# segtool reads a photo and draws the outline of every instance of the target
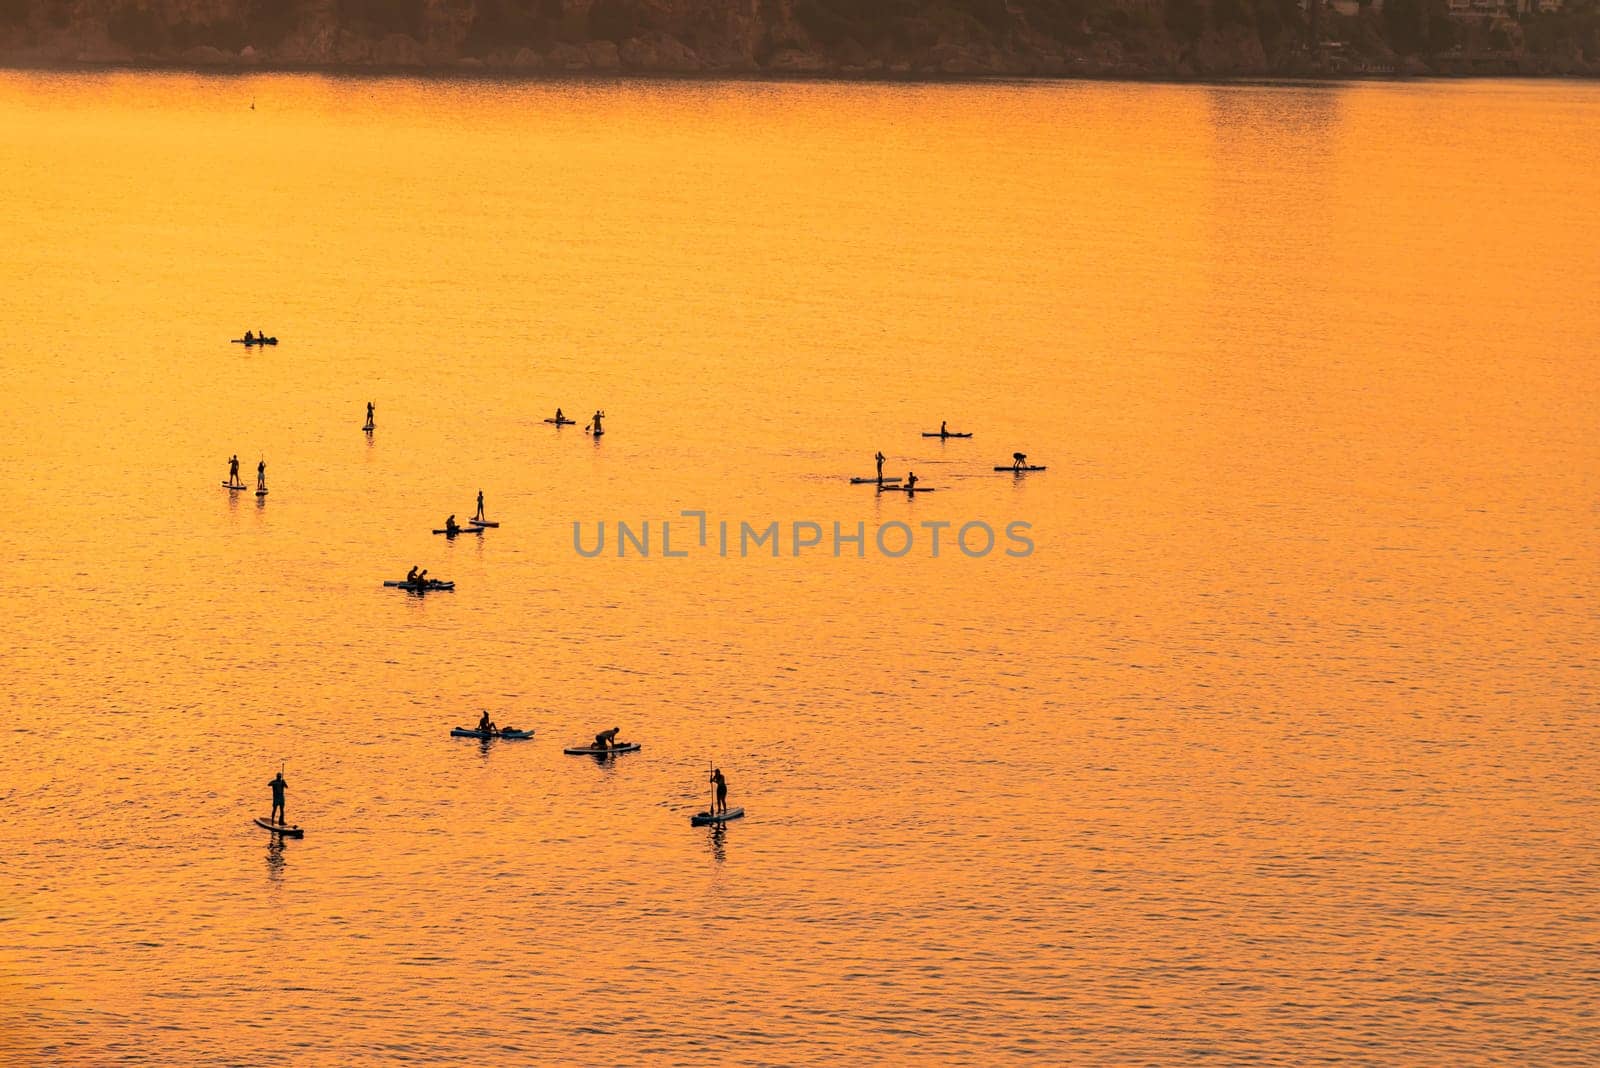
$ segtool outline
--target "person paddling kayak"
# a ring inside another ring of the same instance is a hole
[[[712,812],[717,813],[726,813],[727,809],[726,801],[727,793],[727,783],[720,768],[715,768],[709,780],[716,788],[716,801]]]
[[[281,824],[286,823],[285,810],[285,794],[287,785],[281,770],[269,784],[272,794],[272,811],[268,821]]]
[[[620,731],[620,727],[614,727],[610,729],[599,733],[595,737],[595,748],[600,749],[609,749],[614,747],[616,743],[616,738]]]
[[[566,422],[562,409],[558,407],[555,414],[555,422],[558,424]]]

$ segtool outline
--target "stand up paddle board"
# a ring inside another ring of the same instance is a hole
[[[973,436],[971,432],[965,433],[958,433],[952,432],[942,434],[938,432],[923,432],[922,436],[926,438],[970,438]]]
[[[256,817],[254,821],[257,826],[284,837],[303,838],[304,832],[301,827],[277,823],[265,818]]]
[[[470,524],[477,527],[490,528],[498,528],[501,524],[496,521],[491,521],[476,519],[469,519]]]
[[[641,746],[637,743],[621,743],[612,747],[603,749],[592,746],[581,746],[567,747],[562,751],[567,755],[587,755],[602,756],[619,753],[640,751]]]
[[[255,491],[255,496],[259,497],[263,497],[268,494],[268,490],[264,488]]]
[[[544,423],[561,426],[570,425],[575,425],[575,420],[565,419],[558,420],[553,418],[545,418]]]
[[[1046,470],[1046,466],[1025,466],[1021,467],[1007,466],[996,466],[993,471],[1000,472],[1013,472],[1017,473],[1035,471],[1042,471]]]
[[[908,486],[890,485],[886,484],[879,487],[880,492],[903,492],[909,494],[928,492],[934,491],[936,487],[924,487],[920,486],[912,487]]]
[[[233,491],[243,490],[249,488],[245,485],[233,485],[225,481],[220,485]]]
[[[469,533],[482,534],[484,527],[479,527],[468,526],[458,528],[453,532],[446,528],[433,529],[432,533],[436,535],[445,535],[449,537],[454,537],[460,534]]]
[[[745,813],[743,807],[735,807],[719,813],[701,812],[691,816],[691,825],[700,826],[724,822],[743,817]]]
[[[454,581],[442,580],[430,580],[424,585],[402,580],[385,580],[384,586],[390,588],[398,588],[411,591],[425,592],[431,590],[452,590],[456,587]]]
[[[535,732],[530,730],[503,729],[492,733],[488,733],[476,730],[456,727],[451,732],[452,737],[468,737],[486,740],[501,738],[509,740],[524,740],[533,738]]]
[[[886,477],[881,480],[874,478],[857,478],[853,477],[849,480],[851,484],[872,484],[876,483],[884,485],[889,485],[899,483],[903,479],[896,477]]]

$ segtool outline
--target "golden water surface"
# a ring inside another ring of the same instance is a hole
[[[0,1060],[8,1064],[895,1064],[1593,1064],[1600,871],[1599,573],[1600,86],[1548,83],[1262,86],[428,82],[303,77],[0,74],[0,645],[8,709],[0,758]],[[715,761],[749,816],[719,832],[689,827]],[[281,765],[304,840],[274,843],[252,824]],[[913,499],[856,485],[876,451],[938,492]],[[429,532],[482,491],[500,529],[450,542]],[[615,724],[644,750],[603,764],[559,751]],[[483,709],[538,736],[487,745],[448,736]],[[421,597],[381,586],[418,563],[459,588]],[[268,497],[221,488],[235,452],[249,481],[265,458]],[[650,554],[616,555],[616,522],[650,530]],[[981,522],[998,534],[993,552],[967,555],[956,533]],[[281,338],[275,349],[228,344],[257,327]],[[741,523],[779,538],[740,555]],[[1046,472],[995,474],[1019,450]],[[972,439],[925,439],[943,420]]]

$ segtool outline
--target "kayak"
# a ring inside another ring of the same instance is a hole
[[[560,426],[571,425],[575,425],[576,420],[547,418],[543,420],[548,424],[551,424]]]
[[[471,533],[482,534],[484,527],[477,527],[469,526],[467,527],[459,527],[452,531],[446,528],[433,529],[432,533],[436,535],[445,535],[450,537],[454,537],[463,533]]]
[[[298,826],[294,826],[277,823],[265,818],[256,817],[254,820],[255,824],[262,828],[284,837],[303,838],[304,830]]]
[[[952,432],[948,433],[930,432],[923,432],[922,436],[926,438],[971,438],[973,433],[958,433]]]
[[[889,485],[886,480],[886,484],[880,487],[880,492],[904,492],[909,494],[914,493],[930,492],[934,491],[935,487],[907,486]]]
[[[426,585],[419,586],[415,583],[402,580],[385,580],[384,586],[390,588],[398,588],[415,591],[438,590],[452,590],[456,587],[454,581],[440,580],[429,580]]]
[[[279,342],[275,336],[269,338],[231,339],[231,343],[245,344],[246,346],[265,345],[275,345]]]
[[[896,477],[887,477],[880,480],[875,478],[853,478],[850,479],[851,484],[876,484],[888,485],[898,483],[903,479]]]
[[[528,730],[503,729],[493,733],[488,733],[476,730],[456,727],[450,732],[453,737],[470,737],[485,740],[500,738],[511,740],[524,740],[533,738],[535,731]]]
[[[500,526],[499,522],[476,519],[470,519],[469,523],[476,527],[489,528],[497,528]]]
[[[637,743],[620,743],[609,748],[602,749],[591,745],[587,746],[577,746],[564,748],[563,752],[568,755],[590,755],[601,756],[619,753],[640,751],[641,746]]]
[[[724,822],[743,817],[745,813],[742,807],[734,807],[720,813],[701,812],[691,816],[691,825],[700,826]]]
[[[1025,466],[1021,467],[1007,466],[996,466],[993,471],[1000,472],[1014,472],[1019,473],[1033,471],[1044,471],[1047,467],[1042,466]]]

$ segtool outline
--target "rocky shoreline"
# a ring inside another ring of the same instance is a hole
[[[1347,14],[1310,0],[1308,6],[1242,7],[1233,0],[1106,0],[1103,7],[1053,0],[912,0],[882,6],[870,0],[295,0],[46,0],[0,0],[0,64],[14,68],[95,69],[120,68],[532,77],[625,76],[866,79],[1071,78],[1150,80],[1373,77],[1447,75],[1600,76],[1600,18],[1594,15],[1452,20],[1423,13],[1421,34],[1395,12],[1422,0],[1388,0],[1388,11],[1366,4]]]
[[[699,68],[690,70],[618,66],[504,66],[468,59],[442,64],[366,64],[297,63],[187,57],[135,57],[124,59],[54,59],[0,55],[0,70],[84,74],[132,72],[228,75],[287,74],[383,78],[547,80],[774,81],[855,81],[867,83],[954,83],[1020,81],[1117,81],[1171,83],[1398,81],[1420,78],[1474,79],[1479,78],[1598,79],[1600,69],[1551,69],[1546,65],[1473,63],[1460,66],[1415,64],[1348,68],[1216,72],[1160,71],[1122,65],[1054,71],[1026,70],[953,73],[934,69],[825,68],[801,70],[777,70],[758,68]]]

